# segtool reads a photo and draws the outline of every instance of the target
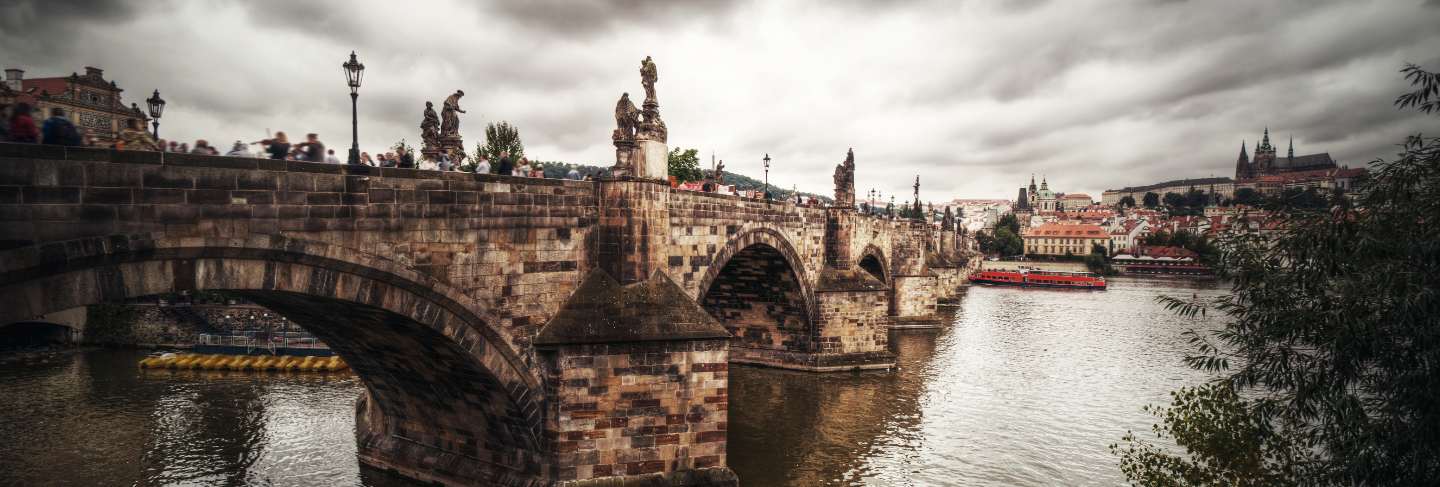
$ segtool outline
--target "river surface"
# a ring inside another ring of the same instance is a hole
[[[944,311],[948,324],[940,330],[897,332],[891,336],[900,366],[898,371],[816,375],[747,367],[731,368],[729,462],[747,486],[1121,485],[1125,482],[1108,447],[1128,430],[1147,430],[1154,421],[1141,407],[1168,402],[1168,391],[1205,380],[1204,375],[1184,367],[1185,329],[1207,326],[1178,319],[1154,301],[1155,295],[1214,296],[1221,292],[1214,282],[1114,279],[1108,292],[1087,292],[979,287],[969,289],[959,307]],[[144,372],[135,367],[142,352],[105,350],[69,354],[46,361],[4,365],[0,376],[0,485],[356,485],[386,487],[408,483],[359,467],[354,455],[354,402],[363,385],[350,376]]]

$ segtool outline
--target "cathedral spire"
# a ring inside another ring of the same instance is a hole
[[[1249,157],[1246,151],[1246,143],[1242,138],[1242,143],[1240,147],[1239,161],[1248,163]]]
[[[1048,181],[1046,177],[1042,174],[1042,178],[1041,189],[1048,189]]]
[[[1294,156],[1293,136],[1293,134],[1292,136],[1290,136],[1288,152],[1288,158],[1293,160]]]
[[[1268,125],[1264,130],[1263,140],[1261,144],[1261,147],[1268,150],[1272,148],[1269,137],[1268,130]]]

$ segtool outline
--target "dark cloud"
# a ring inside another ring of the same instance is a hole
[[[773,155],[772,183],[828,192],[830,169],[855,147],[861,186],[907,197],[914,175],[923,174],[925,199],[953,196],[1011,197],[1033,171],[1062,191],[1089,192],[1164,179],[1229,174],[1240,138],[1252,140],[1268,125],[1279,139],[1294,134],[1299,152],[1325,151],[1353,165],[1395,152],[1391,145],[1434,120],[1394,109],[1390,101],[1407,86],[1395,71],[1406,60],[1440,70],[1437,0],[1349,2],[1339,0],[1215,1],[844,1],[807,4],[743,1],[668,2],[656,0],[402,3],[374,1],[111,1],[19,0],[0,3],[0,36],[9,62],[33,76],[62,76],[90,64],[105,68],[135,102],[157,86],[171,102],[161,133],[183,139],[254,140],[267,130],[314,131],[336,146],[349,136],[349,99],[338,64],[356,50],[369,73],[360,97],[361,149],[381,150],[403,137],[414,143],[424,101],[438,102],[457,87],[466,90],[461,128],[468,148],[481,141],[485,123],[506,120],[520,127],[528,150],[540,159],[598,162],[614,156],[609,140],[614,100],[623,91],[640,92],[636,63],[646,55],[655,55],[661,71],[660,94],[673,145],[713,152],[732,169],[759,177],[762,154]]]
[[[708,20],[728,13],[741,2],[734,0],[697,0],[680,2],[668,0],[534,0],[518,2],[500,1],[491,3],[481,10],[482,25],[517,23],[543,35],[564,38],[586,38],[619,29],[640,29],[662,27],[672,23],[688,23]]]

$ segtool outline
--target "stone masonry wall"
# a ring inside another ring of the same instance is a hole
[[[880,291],[847,291],[843,292],[825,292],[817,294],[820,302],[819,310],[826,327],[818,341],[818,351],[822,353],[839,354],[881,352],[886,350],[888,344],[887,327],[887,293]]]
[[[741,236],[758,228],[781,234],[794,251],[801,276],[817,276],[824,260],[825,209],[802,207],[786,202],[768,202],[721,194],[677,191],[670,198],[670,230],[671,242],[668,271],[678,284],[699,300],[701,282],[712,266],[725,264],[713,260]],[[735,254],[744,248],[735,248]]]
[[[895,306],[896,316],[902,318],[924,318],[933,317],[936,313],[936,303],[935,290],[938,284],[938,278],[933,275],[928,276],[896,276],[895,281]]]
[[[725,339],[651,342],[620,344],[564,345],[543,353],[550,408],[547,434],[556,454],[554,479],[563,482],[613,476],[638,476],[726,466],[725,448],[728,425],[728,353]]]
[[[267,234],[324,242],[395,260],[454,285],[481,302],[498,327],[508,331],[516,349],[524,353],[535,330],[555,313],[590,266],[587,242],[596,217],[594,183],[475,174],[166,153],[0,144],[0,250],[47,242],[106,235],[162,232],[178,236],[225,237]]]

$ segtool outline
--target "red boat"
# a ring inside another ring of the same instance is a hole
[[[1018,270],[982,270],[968,279],[973,283],[1030,287],[1068,288],[1103,290],[1107,287],[1105,279],[1097,274],[1085,272],[1068,272],[1022,269]]]

